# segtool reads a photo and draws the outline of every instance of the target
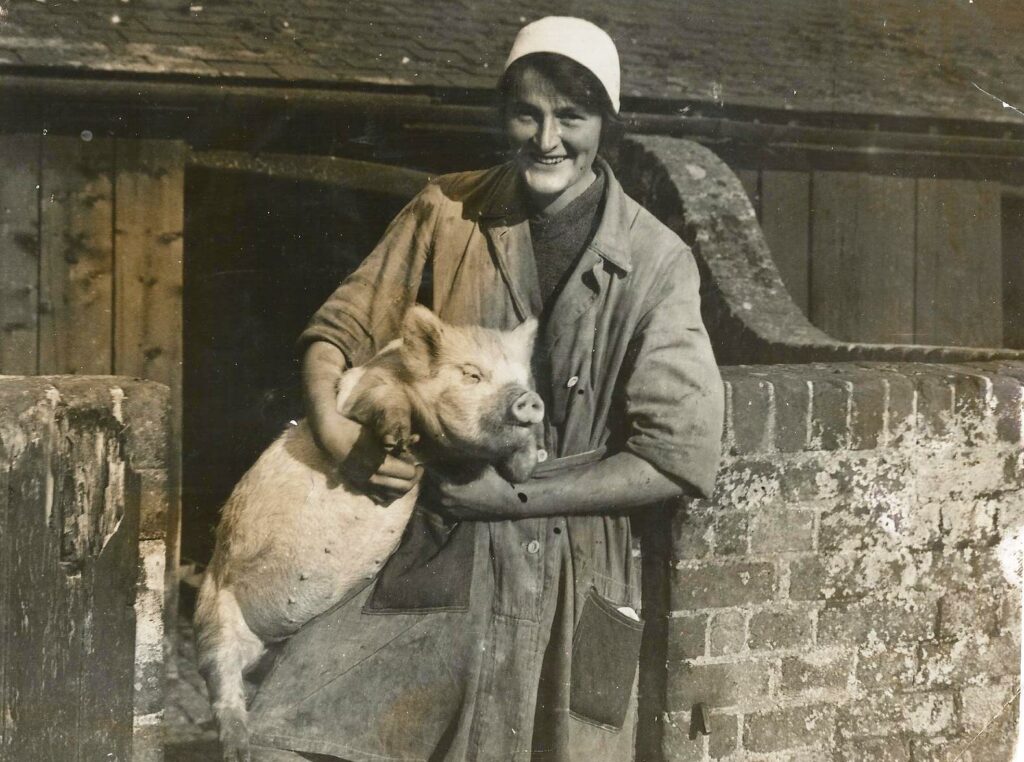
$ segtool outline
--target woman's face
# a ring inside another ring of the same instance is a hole
[[[587,188],[594,177],[592,166],[600,144],[602,119],[600,115],[587,110],[562,96],[546,78],[532,69],[524,71],[518,98],[507,104],[505,129],[511,146],[515,151],[515,163],[534,204],[549,215],[564,207]]]

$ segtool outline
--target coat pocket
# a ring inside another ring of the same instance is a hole
[[[438,515],[424,508],[417,508],[412,515],[400,545],[381,570],[373,591],[363,610],[367,614],[418,613],[444,611],[466,611],[469,606],[475,551],[475,522],[447,523]]]
[[[641,641],[644,624],[619,611],[617,606],[592,589],[585,600],[582,613],[574,634],[571,669],[570,712],[580,719],[613,730],[622,729],[637,673]]]

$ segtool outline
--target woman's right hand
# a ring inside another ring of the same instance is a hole
[[[388,454],[375,434],[337,411],[337,384],[346,365],[345,357],[338,348],[326,342],[314,342],[307,350],[303,360],[303,381],[308,417],[316,444],[339,466],[339,470],[346,479],[365,489],[379,502],[390,502],[408,492],[419,480],[423,467]]]

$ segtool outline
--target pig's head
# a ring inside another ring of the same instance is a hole
[[[449,455],[492,463],[505,478],[515,481],[527,480],[537,462],[538,442],[544,410],[543,402],[533,389],[530,363],[537,327],[536,319],[528,320],[512,331],[499,331],[468,326],[454,326],[443,322],[427,309],[417,305],[408,310],[403,324],[401,354],[418,430]]]

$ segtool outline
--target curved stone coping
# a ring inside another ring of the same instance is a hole
[[[627,191],[691,245],[701,270],[705,321],[720,363],[879,361],[898,362],[974,362],[997,359],[1024,359],[1024,351],[990,348],[852,343],[839,341],[811,324],[791,298],[776,267],[743,185],[729,167],[708,148],[688,139],[642,135],[624,139],[615,162],[619,177]]]

